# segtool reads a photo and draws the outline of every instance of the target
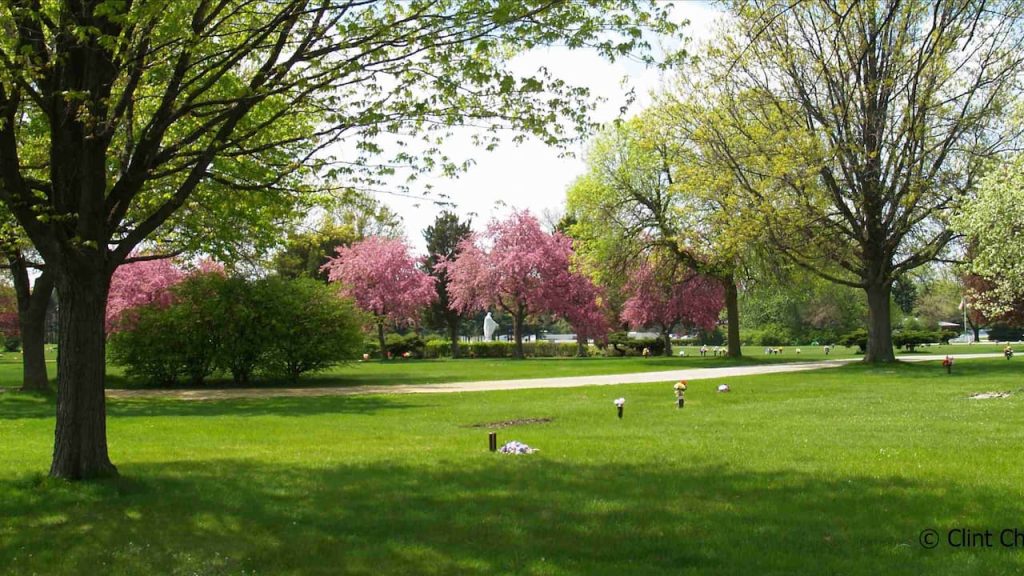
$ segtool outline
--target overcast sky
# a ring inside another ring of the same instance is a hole
[[[567,186],[584,171],[582,158],[585,145],[573,146],[577,158],[559,158],[560,150],[532,140],[516,145],[505,143],[493,152],[473,148],[467,134],[450,139],[445,150],[452,159],[473,158],[476,164],[457,179],[430,179],[437,192],[447,194],[455,206],[454,211],[463,218],[472,215],[475,229],[482,229],[491,218],[505,214],[512,208],[528,209],[541,218],[546,211],[559,214],[563,209]],[[658,88],[662,79],[658,71],[629,62],[609,63],[593,53],[554,48],[531,52],[513,62],[517,70],[528,74],[544,64],[555,75],[570,83],[589,87],[593,95],[607,99],[594,114],[594,121],[607,122],[616,118],[629,90],[634,89],[638,99],[626,114],[631,116],[651,102],[650,92]],[[427,201],[378,193],[378,198],[398,212],[403,219],[406,236],[416,251],[425,251],[422,232],[444,208]],[[705,37],[718,13],[703,2],[680,2],[675,9],[680,17],[690,21],[686,34],[696,39]],[[412,189],[414,194],[422,190]]]

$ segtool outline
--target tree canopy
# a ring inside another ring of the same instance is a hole
[[[509,57],[538,46],[560,43],[572,48],[591,47],[606,57],[623,57],[646,45],[644,30],[677,31],[661,5],[645,2],[573,2],[558,0],[429,0],[259,1],[47,0],[5,3],[0,14],[0,112],[0,197],[52,271],[61,303],[57,419],[51,476],[77,478],[117,473],[107,453],[104,397],[104,310],[111,274],[144,242],[178,230],[176,220],[210,215],[209,223],[244,236],[238,214],[293,206],[290,195],[305,196],[314,173],[365,183],[402,165],[416,170],[455,168],[438,150],[437,141],[453,125],[477,124],[490,141],[504,129],[535,134],[552,143],[565,142],[586,126],[592,103],[585,88],[570,86],[541,70],[525,77],[510,70]],[[429,144],[421,154],[402,147],[408,137],[425,136]],[[386,139],[396,140],[395,154],[382,158]],[[336,158],[327,150],[340,143]]]
[[[865,361],[894,361],[890,332],[889,300],[892,283],[903,274],[941,256],[955,234],[946,224],[952,210],[980,180],[988,160],[1009,150],[1020,128],[1006,124],[1008,107],[1017,96],[1024,50],[1020,16],[1024,7],[1018,2],[937,2],[888,0],[876,2],[781,2],[774,0],[740,0],[729,3],[732,21],[704,54],[699,68],[680,74],[682,90],[703,102],[702,140],[730,169],[737,188],[764,219],[774,247],[794,261],[833,281],[864,289],[869,302],[869,339]]]

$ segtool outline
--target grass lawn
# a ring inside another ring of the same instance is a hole
[[[686,347],[686,357],[638,357],[606,358],[539,358],[517,361],[506,359],[471,359],[405,360],[356,362],[334,368],[321,373],[303,376],[296,385],[286,381],[258,377],[251,386],[304,386],[308,387],[423,384],[508,379],[517,379],[631,373],[697,368],[836,359],[854,359],[860,357],[855,348],[839,347],[826,357],[821,347],[785,347],[781,355],[764,355],[764,347],[744,347],[744,357],[738,360],[712,356],[700,357],[698,347]],[[925,347],[907,356],[938,354],[994,353],[1002,351],[1002,346],[993,343],[973,346],[954,345]],[[118,367],[112,365],[109,369],[108,388],[132,387],[138,384],[127,379]],[[209,387],[232,387],[230,378],[223,376],[209,380]],[[681,347],[674,347],[677,354]]]
[[[1000,529],[1024,528],[1024,478],[1019,451],[1024,439],[1024,369],[1018,360],[960,361],[950,376],[936,363],[875,368],[852,366],[818,372],[729,379],[731,394],[715,394],[716,381],[693,381],[685,410],[675,410],[670,384],[463,394],[305,398],[204,402],[161,400],[112,401],[109,405],[110,452],[123,477],[78,485],[45,479],[52,444],[53,404],[45,397],[0,393],[0,566],[10,574],[802,574],[1017,574],[1024,571],[1024,548],[1004,549],[998,543]],[[507,456],[486,452],[486,430],[472,425],[526,418],[551,418],[552,422],[497,429],[500,442],[516,439],[541,449],[532,456]],[[993,548],[953,549],[945,540],[948,529],[993,530]],[[1009,399],[967,401],[969,392],[1017,390]],[[942,540],[935,550],[923,549],[918,537],[925,528],[938,530]],[[616,419],[613,398],[626,397],[625,419]]]
[[[743,358],[737,360],[713,356],[699,357],[699,347],[677,347],[674,351],[686,350],[686,356],[641,358],[637,357],[609,358],[542,358],[514,361],[507,359],[470,359],[406,360],[355,362],[333,368],[321,373],[304,375],[297,384],[278,379],[259,377],[250,385],[257,387],[301,386],[312,387],[425,384],[503,379],[516,379],[633,373],[693,368],[702,368],[787,362],[802,362],[829,359],[855,359],[860,357],[855,348],[836,347],[826,358],[821,346],[784,347],[782,355],[764,355],[764,347],[756,346],[743,347]],[[913,353],[898,352],[902,356],[945,354],[992,353],[1002,352],[1002,345],[994,344],[926,346]],[[21,358],[19,353],[1,353],[0,358],[0,388],[21,386]],[[129,380],[121,367],[108,365],[108,388],[139,387],[140,383]],[[56,374],[56,347],[47,346],[48,369],[52,380]],[[220,375],[209,380],[206,387],[229,387],[233,385],[229,377]]]

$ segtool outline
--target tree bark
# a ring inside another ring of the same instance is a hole
[[[577,357],[583,358],[588,356],[588,339],[577,333]]]
[[[738,288],[734,279],[730,277],[722,280],[725,290],[725,300],[727,315],[727,338],[728,356],[734,358],[742,357],[739,324]]]
[[[518,312],[512,315],[513,321],[513,332],[515,344],[513,350],[513,357],[516,359],[522,359],[525,357],[522,339],[522,330],[525,319],[525,312]]]
[[[667,357],[671,357],[672,355],[671,331],[671,327],[662,330],[662,336],[664,344],[663,355]]]
[[[17,255],[9,258],[17,298],[19,327],[23,354],[23,376],[22,391],[44,391],[49,389],[49,382],[45,360],[45,319],[54,285],[53,274],[45,269],[37,279],[34,286],[30,286],[27,265],[20,251]]]
[[[118,470],[110,461],[107,448],[104,387],[105,379],[105,348],[104,317],[110,275],[95,271],[103,266],[77,266],[74,272],[62,271],[57,273],[56,283],[60,300],[59,321],[58,384],[57,413],[54,450],[50,476],[73,480],[116,475]]]
[[[386,342],[384,332],[384,325],[382,320],[377,321],[378,334],[378,338],[380,350],[380,358],[382,362],[387,360]]]
[[[891,283],[870,284],[865,289],[867,293],[869,314],[868,323],[868,339],[866,352],[863,361],[867,363],[886,363],[896,361],[892,343],[890,308]]]

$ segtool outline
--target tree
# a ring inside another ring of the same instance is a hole
[[[772,0],[741,0],[731,3],[732,25],[703,57],[701,68],[682,75],[683,90],[706,99],[703,140],[732,172],[738,190],[765,220],[767,233],[775,248],[792,260],[830,280],[865,290],[869,309],[866,363],[895,361],[891,338],[890,298],[892,283],[904,274],[941,256],[954,234],[945,224],[951,208],[977,184],[987,161],[1007,150],[1015,139],[1017,130],[1004,130],[1007,106],[1016,96],[1022,61],[1020,18],[1024,6],[1012,1],[980,3],[906,1],[789,3]],[[838,272],[825,264],[835,262]]]
[[[10,271],[16,297],[18,328],[22,346],[22,391],[44,391],[50,389],[45,358],[45,318],[54,287],[53,274],[38,262],[39,258],[35,254],[16,221],[5,207],[0,206],[0,249],[3,253]],[[33,283],[29,270],[34,268],[40,271]]]
[[[0,103],[0,196],[52,272],[60,302],[57,420],[51,475],[71,479],[116,474],[107,452],[104,392],[104,311],[111,275],[144,241],[177,231],[180,218],[202,215],[207,202],[234,216],[303,190],[294,185],[322,167],[337,176],[366,181],[397,166],[453,168],[430,148],[421,155],[402,150],[392,162],[374,161],[382,134],[422,135],[471,122],[489,128],[534,133],[555,144],[586,127],[587,92],[538,73],[524,79],[508,71],[507,58],[522,50],[557,42],[573,47],[592,46],[607,57],[621,56],[645,44],[643,27],[675,30],[660,6],[649,10],[635,2],[490,2],[485,0],[388,2],[283,0],[279,2],[52,1],[4,4],[0,21]],[[341,139],[356,152],[335,163],[321,151]],[[232,218],[216,219],[225,232],[246,233]]]
[[[680,323],[690,327],[699,327],[706,331],[714,329],[724,304],[724,291],[720,283],[702,276],[682,266],[679,262],[661,255],[652,255],[635,267],[630,276],[629,287],[629,297],[623,308],[622,319],[637,330],[652,326],[657,327],[664,341],[664,354],[671,357],[671,330]]]
[[[32,283],[28,269],[32,267],[24,249],[17,248],[7,252],[7,257],[16,294],[19,329],[23,354],[23,372],[22,391],[42,391],[50,389],[45,358],[45,318],[54,287],[54,275],[44,268]]]
[[[448,274],[450,306],[457,311],[466,312],[496,307],[511,316],[515,341],[514,358],[524,358],[522,342],[523,326],[529,314],[557,313],[564,297],[559,287],[571,285],[569,268],[572,251],[570,240],[559,233],[551,234],[544,232],[535,216],[526,211],[516,211],[503,221],[492,220],[483,234],[475,234],[459,243],[457,260],[440,262],[438,268]]]
[[[732,184],[722,176],[728,172],[704,158],[700,150],[685,133],[681,117],[686,115],[676,103],[666,102],[629,121],[607,127],[593,143],[587,154],[587,173],[573,184],[568,193],[568,209],[577,222],[570,229],[578,240],[577,247],[589,269],[597,271],[598,282],[614,291],[622,292],[622,284],[636,259],[651,249],[669,253],[683,265],[720,282],[724,288],[727,313],[728,353],[735,358],[741,355],[739,327],[738,286],[744,268],[760,243],[757,222],[735,206],[733,196],[722,190]]]
[[[382,360],[386,360],[385,326],[389,324],[411,324],[416,322],[423,308],[437,298],[434,278],[420,270],[407,245],[403,240],[371,237],[350,246],[336,248],[337,256],[329,260],[322,268],[328,272],[328,281],[341,283],[342,293],[352,298],[361,309],[372,314],[376,325]]]
[[[438,215],[433,224],[422,233],[427,246],[427,256],[424,261],[424,269],[435,278],[437,298],[431,305],[428,312],[428,322],[434,327],[446,330],[451,344],[452,358],[458,358],[459,328],[463,315],[450,307],[449,281],[446,269],[436,267],[441,261],[455,261],[458,257],[458,245],[472,233],[472,221],[461,222],[457,215],[446,211]]]
[[[583,273],[576,271],[562,277],[568,284],[558,287],[549,287],[555,292],[554,304],[554,312],[568,323],[576,334],[578,356],[586,357],[589,340],[593,339],[598,344],[606,342],[611,331],[611,326],[608,320],[609,311],[605,305],[605,292]]]
[[[327,274],[322,268],[338,247],[351,245],[370,236],[397,238],[402,235],[401,218],[388,207],[369,195],[350,190],[339,199],[333,201],[338,204],[321,218],[314,229],[306,231],[297,230],[290,233],[284,245],[273,257],[272,266],[279,276],[288,278],[311,277],[327,282]]]
[[[970,290],[970,307],[995,320],[1003,316],[1016,316],[1024,306],[1024,249],[1021,245],[1020,235],[1024,221],[1024,155],[1018,155],[1012,161],[998,167],[983,179],[973,200],[964,204],[955,219],[955,227],[966,236],[968,245],[966,270],[977,279],[968,283]]]
[[[167,306],[171,304],[173,295],[170,289],[185,278],[185,273],[174,265],[169,258],[136,261],[121,266],[113,273],[106,308],[106,332],[110,333],[132,326],[131,310],[146,305]]]

